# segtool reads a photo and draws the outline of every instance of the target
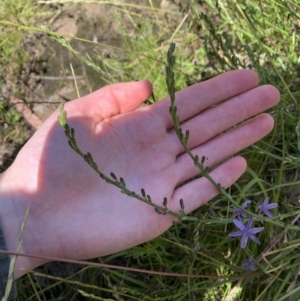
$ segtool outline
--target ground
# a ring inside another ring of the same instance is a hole
[[[18,110],[24,119],[23,133],[7,139],[6,135],[1,139],[0,156],[0,171],[5,170],[12,162],[16,154],[29,137],[37,130],[49,115],[63,102],[77,98],[77,94],[72,73],[73,68],[80,95],[85,95],[107,84],[102,75],[88,67],[71,52],[46,34],[42,32],[25,32],[22,46],[25,51],[27,58],[19,73],[13,81],[4,79],[5,84],[0,89],[0,95]],[[120,31],[120,27],[116,21],[116,13],[121,17],[119,21],[129,35],[134,35],[134,28],[124,6],[100,5],[96,3],[68,3],[64,4],[41,5],[39,9],[50,11],[50,16],[41,23],[53,31],[63,35],[82,56],[98,54],[98,57],[109,58],[112,54],[120,60],[124,59],[124,42]],[[179,13],[182,8],[182,4],[189,1],[183,1],[179,6],[175,1],[157,0],[152,2],[153,6],[161,10],[156,14],[163,21],[168,11],[175,10]],[[144,6],[145,10],[136,9],[136,14],[146,18],[151,12],[148,0],[136,0],[130,2],[130,12],[135,12],[134,5]],[[83,42],[73,37],[84,39],[92,42]],[[94,63],[101,65],[101,60]],[[4,127],[9,127],[9,124],[4,124]]]

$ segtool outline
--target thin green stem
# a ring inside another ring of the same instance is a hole
[[[185,220],[194,221],[198,221],[198,218],[185,215],[183,210],[179,213],[178,213],[167,208],[167,198],[164,198],[162,207],[152,202],[150,195],[146,195],[144,189],[141,190],[143,196],[142,196],[131,190],[126,187],[125,179],[121,178],[118,180],[114,173],[111,173],[111,177],[109,177],[102,172],[94,161],[92,156],[89,152],[85,154],[81,151],[77,144],[75,137],[75,130],[68,125],[66,118],[67,114],[62,105],[61,104],[60,110],[60,114],[58,118],[60,125],[64,128],[66,137],[68,138],[68,142],[70,146],[78,155],[84,159],[87,163],[103,180],[109,184],[113,185],[120,189],[121,193],[123,193],[129,196],[139,200],[153,207],[157,213],[163,215],[170,214],[175,217],[182,221]]]

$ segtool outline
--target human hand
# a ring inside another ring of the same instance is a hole
[[[0,215],[3,221],[8,248],[13,252],[16,248],[18,233],[28,206],[29,214],[23,236],[22,253],[73,259],[86,259],[105,255],[119,251],[155,238],[170,227],[175,217],[158,215],[151,206],[120,193],[119,189],[103,181],[69,146],[63,130],[57,122],[58,111],[55,111],[21,150],[13,164],[0,178]],[[112,172],[118,177],[123,177],[128,188],[138,193],[143,187],[155,203],[161,205],[164,197],[168,197],[168,208],[176,212],[180,211],[179,199],[185,199],[185,213],[191,212],[218,194],[217,190],[204,176],[181,187],[175,187],[199,173],[189,156],[185,153],[174,131],[169,109],[170,103],[168,98],[151,106],[135,109],[151,95],[151,84],[146,81],[110,85],[65,105],[68,116],[68,124],[75,129],[75,136],[80,150],[91,153],[100,170],[108,175]],[[180,91],[176,95],[176,104],[184,133],[189,128],[190,134],[188,145],[195,155],[207,157],[206,166],[216,167],[211,173],[212,178],[223,187],[228,187],[240,177],[247,167],[243,157],[234,157],[217,167],[220,162],[257,141],[270,132],[273,126],[273,118],[267,114],[262,114],[236,127],[223,135],[218,135],[233,126],[277,104],[279,97],[277,89],[270,85],[257,87],[258,77],[253,71],[239,70],[226,73],[215,78]],[[16,278],[45,261],[18,257],[15,272]]]

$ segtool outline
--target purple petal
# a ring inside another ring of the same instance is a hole
[[[255,236],[253,235],[249,235],[249,237],[250,239],[258,244],[260,244],[260,243],[259,239]]]
[[[243,208],[236,208],[234,209],[234,213],[232,217],[233,218],[239,218],[237,219],[247,218],[247,214],[242,210],[245,209],[251,202],[251,201],[247,199],[246,201],[241,204],[241,207]]]
[[[251,271],[249,270],[256,271],[256,263],[252,260],[254,259],[250,258],[246,260],[242,266],[243,267],[247,270],[245,271]]]
[[[257,228],[252,228],[248,231],[251,232],[253,234],[259,233],[260,232],[264,230],[264,227],[255,227]]]
[[[251,229],[253,222],[253,217],[251,217],[248,222],[246,226],[247,230]]]
[[[234,216],[233,214],[232,218],[238,217],[236,218],[246,218],[247,216],[247,215],[243,210],[239,208],[235,208],[234,211]]]
[[[274,215],[268,210],[263,210],[263,213],[269,217],[272,218],[274,218]]]
[[[232,232],[228,234],[230,238],[231,237],[235,237],[242,236],[243,235],[243,231],[239,230],[239,231]]]
[[[248,241],[248,237],[245,235],[243,235],[241,241],[241,247],[243,250],[246,246]]]
[[[267,205],[264,207],[267,209],[273,209],[278,207],[278,203],[271,203]]]
[[[235,226],[241,230],[245,230],[246,228],[244,224],[242,223],[243,222],[237,219],[233,219],[233,224],[234,222]]]
[[[250,200],[246,200],[241,206],[244,208],[245,208],[252,202]]]

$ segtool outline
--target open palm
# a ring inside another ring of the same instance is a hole
[[[21,150],[12,166],[1,177],[0,187],[8,200],[1,206],[4,218],[4,225],[9,225],[8,245],[11,250],[15,249],[17,234],[27,208],[29,205],[29,216],[23,236],[23,252],[48,256],[79,259],[83,259],[106,255],[141,243],[158,236],[172,225],[174,217],[169,215],[158,215],[151,206],[121,193],[119,189],[103,181],[69,146],[63,131],[57,121],[58,112],[56,110]],[[66,104],[65,109],[68,115],[68,124],[75,129],[75,136],[79,147],[82,151],[91,153],[100,170],[108,175],[112,172],[118,177],[123,177],[128,188],[138,193],[143,187],[154,203],[161,204],[164,197],[168,197],[168,207],[175,212],[180,210],[179,200],[183,198],[185,202],[185,211],[188,213],[205,203],[219,192],[206,178],[200,178],[178,188],[178,185],[198,174],[198,170],[183,149],[174,131],[169,109],[170,103],[169,98],[153,105],[136,109],[151,93],[151,85],[148,81],[115,84],[105,87],[89,95]],[[210,80],[190,87],[176,94],[176,103],[183,130],[190,130],[189,146],[195,155],[208,157],[205,164],[211,167],[216,167],[211,173],[212,177],[224,187],[228,187],[238,179],[245,170],[247,162],[241,157],[232,158],[220,165],[223,161],[244,148],[252,144],[271,131],[273,124],[272,116],[264,113],[252,119],[246,120],[275,105],[279,100],[278,90],[271,86],[257,87],[258,79],[254,72],[247,70],[229,72]],[[17,268],[29,269],[41,263],[19,258]],[[236,124],[240,124],[224,134],[219,135]],[[17,276],[24,272],[16,272]]]

